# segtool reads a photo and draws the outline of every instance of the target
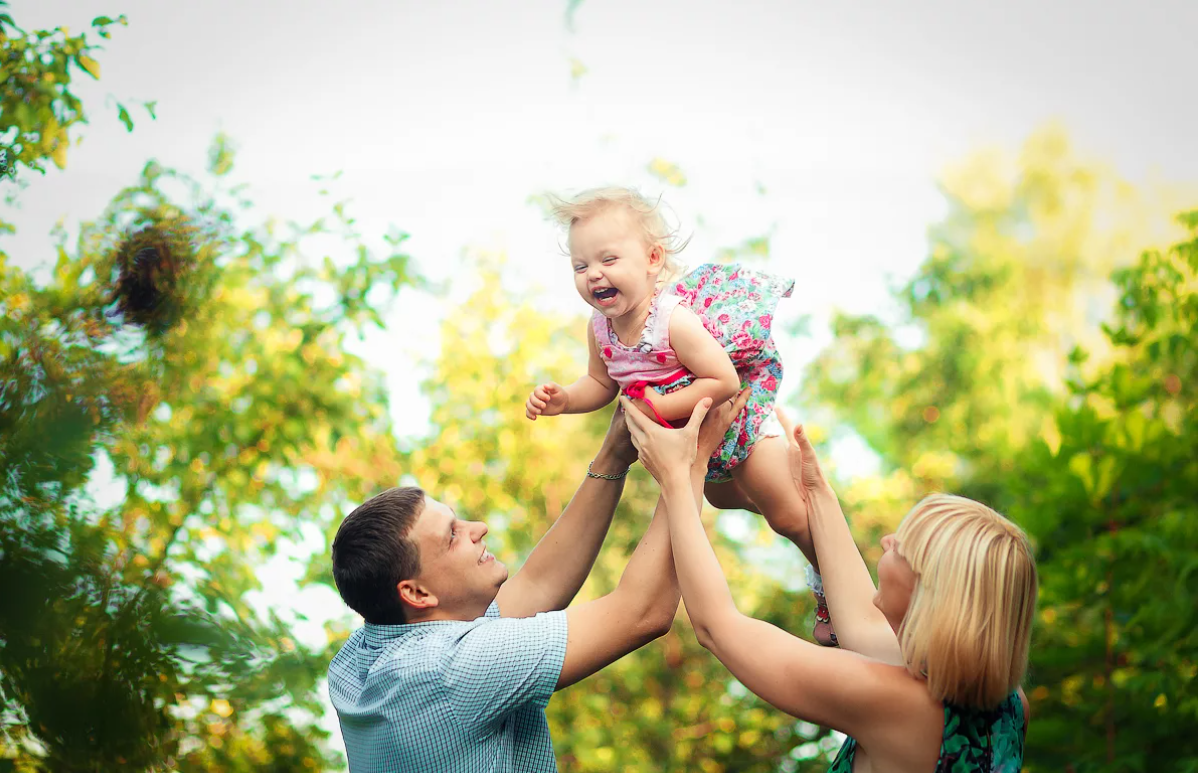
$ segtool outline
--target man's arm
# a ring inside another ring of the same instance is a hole
[[[605,538],[624,487],[624,479],[615,480],[599,479],[587,476],[563,512],[541,539],[521,568],[500,589],[496,600],[504,617],[527,617],[537,613],[565,608],[578,592],[589,573]],[[637,456],[628,439],[621,411],[616,409],[603,444],[591,465],[593,473],[613,475],[624,473]]]

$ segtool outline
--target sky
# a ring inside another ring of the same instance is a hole
[[[226,132],[238,150],[234,182],[244,182],[259,212],[302,221],[325,211],[311,175],[343,172],[337,187],[365,235],[379,237],[392,225],[412,235],[404,245],[423,273],[450,286],[444,299],[411,297],[362,347],[371,365],[386,370],[398,436],[427,432],[427,414],[413,372],[436,351],[436,337],[418,336],[475,286],[462,256],[478,253],[506,254],[515,281],[564,309],[583,312],[555,234],[529,196],[611,183],[635,185],[666,200],[693,239],[683,258],[693,264],[748,238],[772,234],[769,269],[798,279],[795,297],[778,309],[782,319],[811,315],[813,336],[781,347],[792,375],[827,341],[826,323],[833,309],[886,312],[888,286],[913,272],[926,255],[926,230],[945,212],[935,179],[944,166],[985,145],[1015,150],[1031,131],[1051,120],[1065,125],[1081,154],[1107,161],[1130,181],[1198,181],[1198,100],[1191,98],[1198,65],[1198,4],[1191,0],[964,3],[942,0],[842,3],[748,0],[735,3],[584,0],[568,18],[566,0],[387,2],[87,0],[12,0],[9,11],[26,30],[66,25],[75,33],[99,15],[129,17],[97,56],[103,79],[78,81],[92,117],[65,170],[33,178],[8,218],[20,229],[2,244],[19,265],[44,272],[55,258],[48,232],[62,218],[69,230],[96,215],[148,160],[199,174],[215,133]],[[289,598],[310,616],[298,638],[323,644],[320,622],[340,611],[335,597],[290,592],[300,564],[281,560],[267,569],[270,598]],[[113,98],[131,106],[156,99],[157,121],[135,106],[132,134],[117,121]],[[688,184],[669,187],[647,169],[657,157],[679,166]],[[846,440],[841,461],[867,468],[869,455]]]

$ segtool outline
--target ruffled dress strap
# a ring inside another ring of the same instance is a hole
[[[679,295],[659,293],[655,300],[646,323],[645,332],[639,347],[642,352],[655,351],[673,351],[670,340],[669,330],[672,314],[683,299]],[[649,349],[645,348],[647,342]]]

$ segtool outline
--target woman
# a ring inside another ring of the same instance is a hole
[[[896,534],[883,537],[877,589],[851,536],[836,496],[825,479],[802,427],[794,429],[790,471],[804,500],[840,649],[824,649],[739,612],[703,528],[687,476],[696,452],[695,429],[664,429],[626,405],[630,431],[643,463],[658,481],[666,504],[676,567],[686,607],[699,640],[750,690],[792,716],[840,730],[848,736],[829,772],[900,771],[904,773],[1019,771],[1022,761],[1028,704],[1019,686],[1025,671],[1038,580],[1027,537],[1016,526],[986,506],[959,496],[935,495],[924,499],[904,518]]]

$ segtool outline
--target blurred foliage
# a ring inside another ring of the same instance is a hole
[[[150,162],[95,222],[83,223],[72,245],[62,229],[55,236],[57,259],[48,281],[39,284],[0,251],[0,578],[6,588],[0,607],[0,765],[24,771],[181,770],[317,770],[328,766],[317,689],[327,667],[327,653],[306,649],[291,638],[289,621],[249,605],[261,585],[256,571],[282,545],[328,529],[344,505],[397,478],[397,458],[380,377],[345,350],[345,337],[377,323],[388,296],[415,282],[395,235],[380,256],[363,241],[341,201],[318,223],[245,227],[251,204],[222,178],[232,169],[232,147],[218,137],[210,177],[204,184]],[[98,74],[85,41],[60,31],[3,38],[6,61],[25,63],[5,78],[28,78],[32,67],[48,68],[31,92],[4,91],[4,125],[21,127],[18,159],[35,170],[60,151],[67,127],[85,120],[77,101],[66,92],[66,56]],[[320,260],[307,254],[314,239],[336,246]]]
[[[18,26],[10,15],[3,12],[7,3],[0,0],[0,84],[0,149],[7,150],[7,162],[14,177],[21,168],[44,172],[46,160],[63,170],[66,165],[71,129],[88,121],[80,100],[71,89],[72,81],[81,71],[94,79],[100,79],[100,65],[93,57],[101,48],[84,34],[72,36],[65,27],[27,32]],[[96,35],[106,39],[110,37],[110,26],[127,24],[124,15],[114,19],[101,15],[93,20],[91,26]],[[130,131],[134,127],[126,106],[117,103],[118,116]],[[153,116],[153,103],[146,103],[146,108]]]
[[[1175,244],[1136,255],[1131,245],[1149,243],[1164,230],[1143,212],[1130,188],[1102,169],[1078,161],[1060,132],[1049,129],[1030,137],[1016,163],[1004,165],[992,155],[979,155],[945,179],[950,212],[930,233],[931,254],[912,280],[895,290],[896,319],[840,315],[833,322],[834,339],[807,370],[806,399],[831,417],[836,432],[855,431],[881,456],[881,474],[853,482],[843,496],[867,556],[917,499],[931,490],[953,490],[989,503],[1021,523],[1036,543],[1042,585],[1027,688],[1032,712],[1026,769],[1036,771],[1190,770],[1198,768],[1198,741],[1189,730],[1198,725],[1198,622],[1198,470],[1194,403],[1198,333],[1198,212],[1175,220]]]
[[[659,157],[654,159],[647,165],[647,171],[665,184],[676,187],[684,187],[687,183],[687,177],[678,165],[665,159]]]

